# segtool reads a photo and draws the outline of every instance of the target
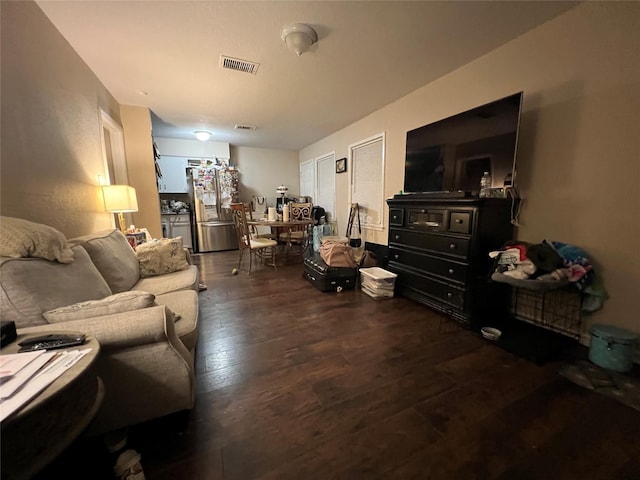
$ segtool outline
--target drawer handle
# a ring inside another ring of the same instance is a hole
[[[396,234],[394,238],[396,239],[394,240],[399,240],[400,239],[400,235],[398,235]]]
[[[463,222],[463,220],[461,219],[457,219],[454,221],[458,224],[462,224]]]
[[[394,257],[397,261],[400,257],[399,254],[395,254]]]
[[[421,208],[420,213],[426,213],[426,210],[422,209]]]
[[[449,292],[447,294],[447,298],[449,299],[453,298],[453,293]]]
[[[450,250],[455,250],[457,247],[455,243],[451,243],[449,246]]]
[[[395,220],[399,219],[398,218],[398,216],[394,215],[392,218]]]
[[[449,269],[448,272],[451,276],[452,275],[454,274],[454,269]]]
[[[439,225],[439,223],[437,222],[428,221],[424,223],[426,224],[424,225],[431,227],[438,227]]]

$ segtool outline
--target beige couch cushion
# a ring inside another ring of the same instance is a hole
[[[86,249],[95,265],[110,287],[113,293],[118,293],[130,290],[136,284],[140,276],[138,259],[123,233],[119,230],[114,229],[72,239],[69,242],[80,244]]]
[[[137,246],[135,252],[138,258],[140,267],[140,276],[143,278],[171,273],[186,269],[189,265],[183,246],[182,236],[169,239],[159,239],[143,243]]]
[[[155,295],[147,292],[135,291],[129,291],[112,295],[102,299],[81,302],[51,310],[44,312],[43,315],[49,323],[54,323],[106,315],[117,313],[128,312],[155,305]]]
[[[73,254],[65,236],[55,228],[42,224],[32,222],[27,220],[10,217],[0,217],[0,256],[13,258],[34,257],[62,263],[69,263],[73,261]]]
[[[174,291],[185,290],[191,290],[198,291],[199,277],[199,271],[196,265],[189,265],[186,269],[171,273],[146,278],[142,278],[133,286],[131,290],[151,292],[156,295]]]
[[[72,263],[64,264],[36,258],[21,258],[17,259],[3,258],[0,262],[0,307],[3,320],[15,321],[17,329],[35,325],[48,324],[42,312],[68,305],[89,300],[101,299],[112,294],[108,285],[92,262],[87,252],[79,245],[71,247],[75,258]]]

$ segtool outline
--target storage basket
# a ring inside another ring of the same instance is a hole
[[[379,267],[360,268],[361,280],[361,288],[365,293],[374,298],[384,298],[393,297],[394,293],[395,281],[397,274],[385,270]]]
[[[633,365],[633,358],[635,353],[637,342],[637,334],[614,326],[593,324],[591,328],[591,341],[589,351],[589,359],[595,364],[606,369],[618,372],[626,372],[632,369]]]

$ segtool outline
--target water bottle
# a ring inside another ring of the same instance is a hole
[[[479,196],[482,198],[486,198],[490,196],[490,192],[492,181],[491,174],[487,171],[485,171],[481,178],[480,183],[480,192]]]

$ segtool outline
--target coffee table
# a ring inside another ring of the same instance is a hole
[[[68,349],[91,349],[91,351],[65,372],[20,410],[0,423],[1,446],[1,461],[2,477],[9,479],[28,479],[41,470],[74,441],[83,431],[95,416],[104,398],[104,386],[95,369],[95,363],[100,351],[100,345],[94,337],[87,337],[86,344]],[[36,334],[19,334],[16,341],[0,350],[1,354],[16,353],[19,347],[17,343]],[[41,335],[58,332],[51,331],[37,334]]]

